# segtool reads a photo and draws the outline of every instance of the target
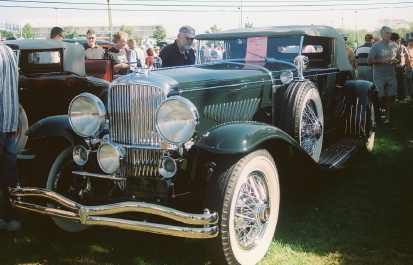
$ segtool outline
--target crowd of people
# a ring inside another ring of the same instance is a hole
[[[358,80],[366,80],[372,82],[377,88],[380,101],[380,107],[384,112],[383,127],[391,129],[396,129],[392,122],[392,106],[394,101],[402,101],[409,98],[413,108],[413,92],[412,77],[413,55],[413,36],[409,40],[409,45],[396,33],[389,27],[385,26],[380,29],[381,39],[374,39],[372,34],[365,34],[365,43],[358,47],[353,51],[346,43],[346,48],[350,64],[356,69]],[[347,37],[343,35],[344,40],[347,42]]]
[[[138,68],[156,68],[160,66],[165,67],[195,64],[195,53],[192,47],[194,42],[195,35],[195,31],[191,26],[185,25],[180,28],[175,42],[165,47],[161,50],[160,47],[151,45],[142,45],[138,47],[135,39],[129,37],[128,33],[120,31],[114,34],[113,39],[114,46],[109,49],[105,52],[96,42],[97,38],[95,31],[93,29],[89,29],[86,35],[87,41],[84,45],[85,49],[85,59],[112,59],[114,63],[114,75],[124,75]],[[160,60],[162,63],[158,63]]]

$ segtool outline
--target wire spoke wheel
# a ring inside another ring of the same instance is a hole
[[[240,191],[237,197],[236,202],[234,223],[234,227],[238,242],[242,248],[247,249],[254,248],[260,241],[265,231],[266,224],[270,211],[268,203],[268,188],[262,175],[260,172],[255,172],[250,175],[245,183],[241,186]]]
[[[218,212],[220,216],[219,226],[220,230],[218,237],[204,241],[206,247],[205,249],[217,264],[256,264],[264,257],[271,243],[278,219],[280,198],[280,191],[278,173],[275,163],[271,155],[265,150],[257,150],[225,165],[214,175],[207,187],[204,200],[204,206],[210,210]]]

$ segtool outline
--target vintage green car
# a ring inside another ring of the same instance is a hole
[[[114,227],[180,237],[203,239],[208,252],[217,264],[255,264],[264,257],[276,231],[280,202],[281,179],[289,177],[291,172],[319,171],[326,172],[336,169],[359,150],[371,150],[374,144],[377,91],[371,82],[353,80],[353,70],[346,57],[344,40],[336,30],[327,26],[295,26],[241,29],[197,35],[197,63],[193,66],[161,68],[150,71],[135,72],[112,81],[107,94],[101,99],[87,92],[76,96],[70,104],[67,116],[48,117],[29,128],[28,137],[43,147],[36,154],[34,171],[28,187],[12,189],[14,206],[42,214],[52,224],[65,231],[78,232],[95,225]],[[215,58],[205,58],[205,46],[217,46]],[[298,165],[292,171],[290,165]]]

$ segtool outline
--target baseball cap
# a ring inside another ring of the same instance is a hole
[[[191,26],[185,25],[186,26],[182,26],[179,31],[180,33],[184,33],[187,38],[195,38],[195,31]]]
[[[365,36],[365,40],[372,40],[373,39],[373,35],[371,34],[366,34]]]
[[[343,33],[341,33],[341,37],[342,36],[344,40],[347,40],[347,35]]]

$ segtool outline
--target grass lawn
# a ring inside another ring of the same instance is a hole
[[[272,245],[261,264],[390,264],[413,264],[413,110],[408,102],[394,103],[394,123],[397,129],[392,131],[381,127],[377,129],[375,146],[372,153],[359,153],[333,174],[318,178],[306,185],[291,188],[281,196],[282,202],[279,221]],[[162,236],[102,227],[96,227],[83,233],[56,237],[37,230],[31,222],[29,213],[22,213],[23,229],[14,233],[0,231],[0,264],[160,264],[212,264],[203,252],[201,241]]]

